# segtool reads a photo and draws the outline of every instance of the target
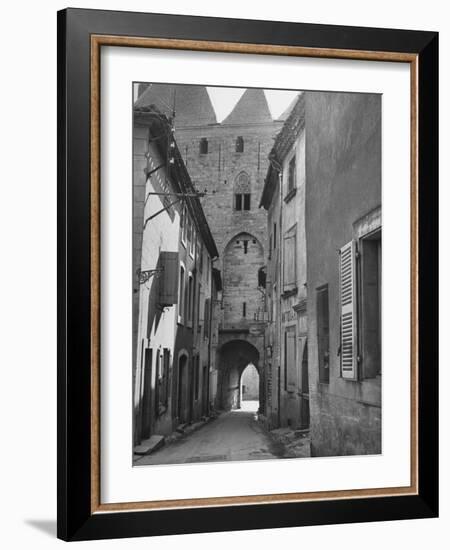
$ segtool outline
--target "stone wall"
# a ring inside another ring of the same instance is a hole
[[[316,455],[372,454],[381,452],[381,376],[363,379],[359,374],[356,380],[347,380],[341,377],[340,353],[339,249],[354,238],[354,222],[381,204],[381,96],[373,94],[360,94],[315,92],[306,94],[306,219],[307,249],[309,384],[310,388],[312,453]],[[329,383],[319,381],[318,351],[317,290],[328,284],[329,328]]]

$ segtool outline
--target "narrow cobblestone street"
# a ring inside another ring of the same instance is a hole
[[[283,457],[285,449],[283,445],[275,441],[270,434],[257,419],[255,402],[244,402],[243,408],[224,413],[192,433],[163,447],[149,456],[145,456],[135,462],[137,466],[151,464],[165,464],[232,461],[243,460],[273,459]]]

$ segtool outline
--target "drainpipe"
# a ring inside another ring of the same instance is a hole
[[[274,155],[269,157],[269,161],[273,167],[278,172],[279,194],[279,229],[278,233],[280,237],[280,245],[278,248],[279,257],[278,266],[278,280],[277,289],[279,298],[278,301],[278,319],[276,319],[278,336],[278,358],[280,362],[279,367],[277,370],[278,378],[277,382],[279,389],[277,387],[278,409],[278,427],[280,427],[281,421],[281,363],[282,335],[281,312],[282,276],[284,248],[283,243],[283,236],[284,234],[283,227],[283,168]]]

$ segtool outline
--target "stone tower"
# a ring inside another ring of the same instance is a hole
[[[268,250],[266,210],[258,208],[268,167],[268,156],[285,117],[273,121],[263,89],[246,89],[232,111],[222,122],[218,123],[206,86],[154,84],[145,89],[138,99],[136,105],[142,107],[154,105],[173,120],[177,143],[193,183],[199,191],[207,190],[207,195],[200,200],[219,252],[219,260],[213,265],[222,272],[223,294],[221,307],[216,310],[221,317],[216,363],[219,367],[218,406],[225,408],[239,406],[239,382],[242,371],[251,362],[260,370],[263,364],[264,292],[259,286],[258,274],[266,264]]]

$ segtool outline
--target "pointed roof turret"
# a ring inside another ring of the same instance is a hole
[[[263,89],[252,89],[250,88],[245,91],[229,115],[223,120],[222,124],[225,125],[237,124],[242,125],[260,123],[268,123],[273,121]]]
[[[135,103],[135,108],[147,108],[153,105],[161,112],[171,118],[175,106],[175,127],[194,126],[202,126],[217,123],[216,116],[209,95],[205,86],[191,85],[152,84],[140,95]]]

